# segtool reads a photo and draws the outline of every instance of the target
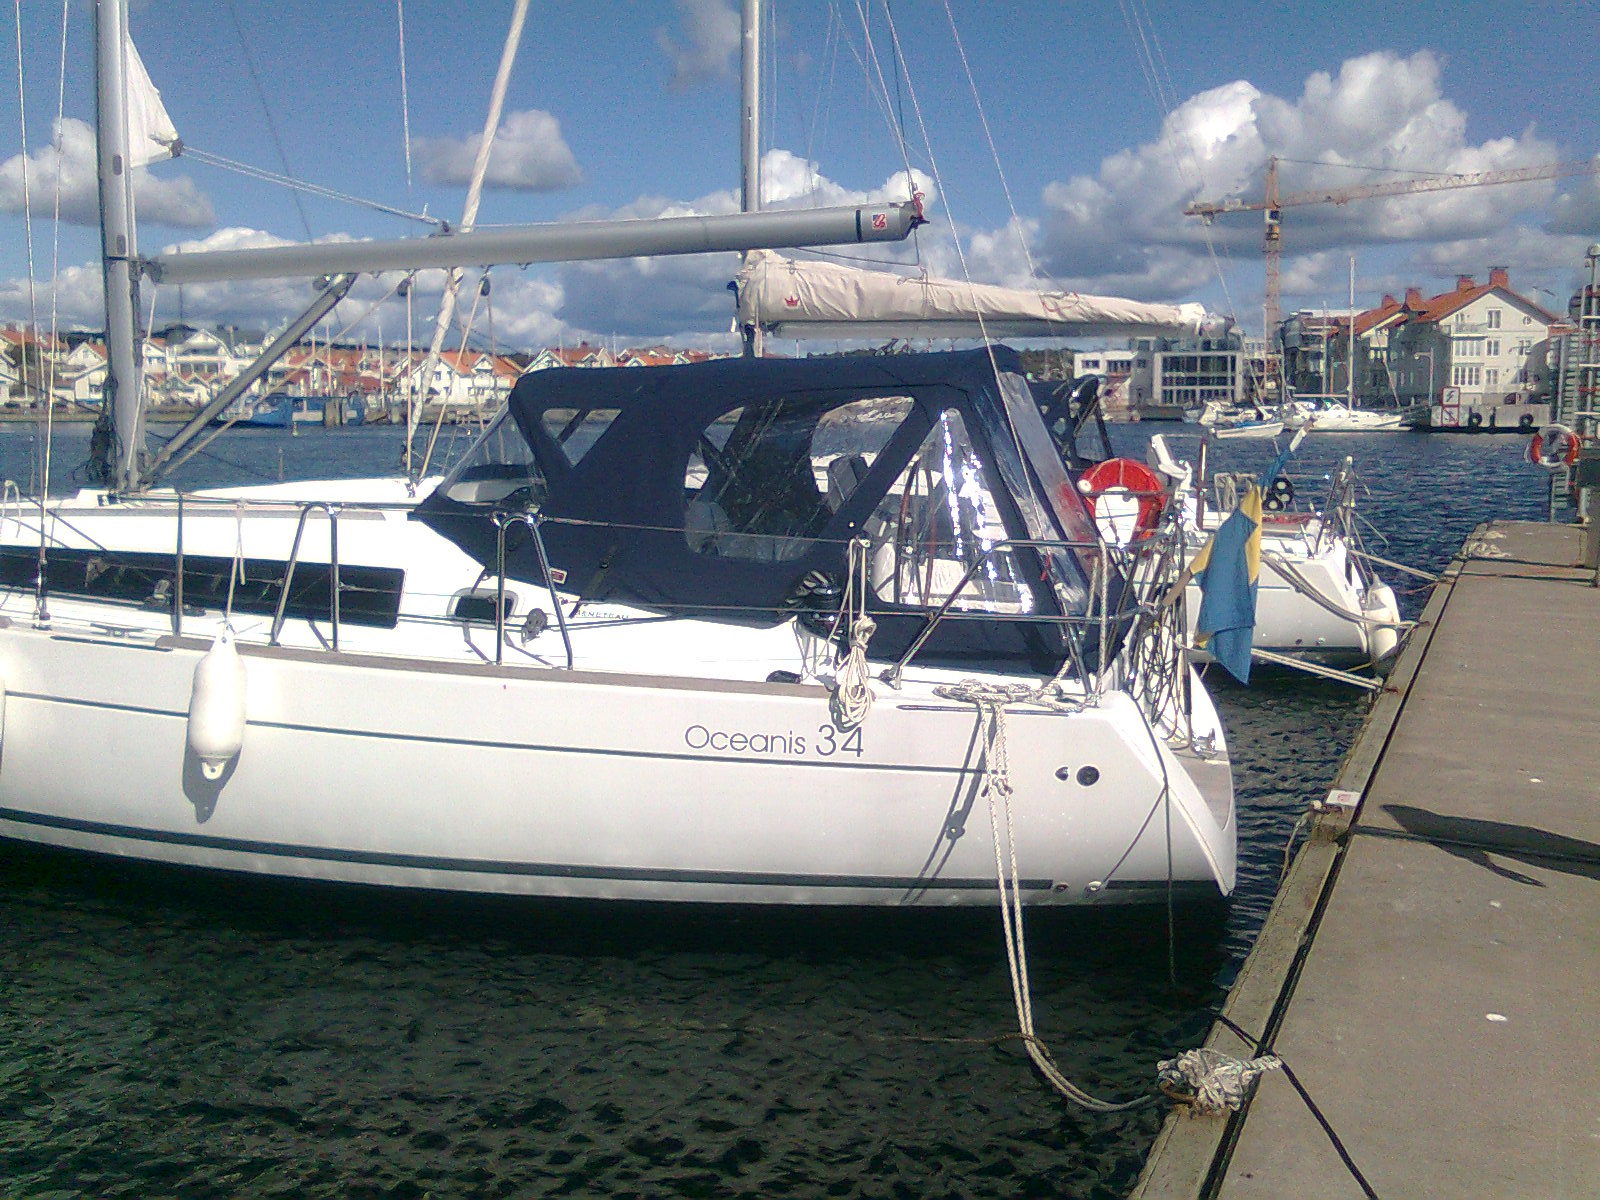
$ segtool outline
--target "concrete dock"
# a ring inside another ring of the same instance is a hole
[[[1584,567],[1581,530],[1571,526],[1494,522],[1478,528],[1443,578],[1342,768],[1334,799],[1358,804],[1317,817],[1223,1012],[1288,1062],[1379,1197],[1587,1198],[1600,1196],[1600,591]],[[1265,1074],[1244,1114],[1207,1118],[1175,1110],[1160,1134],[1134,1195],[1149,1200],[1362,1197],[1363,1191],[1282,1071]],[[1253,1049],[1219,1025],[1207,1044],[1245,1058]]]

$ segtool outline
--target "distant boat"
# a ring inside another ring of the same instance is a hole
[[[368,415],[366,403],[358,396],[338,397],[277,392],[261,398],[242,398],[219,415],[213,423],[238,428],[263,428],[286,429],[291,425],[326,424],[329,405],[336,406],[339,417],[335,424],[351,427],[365,424]]]
[[[1284,420],[1269,415],[1259,408],[1237,409],[1214,402],[1206,405],[1198,418],[1198,423],[1207,428],[1214,439],[1221,440],[1244,439],[1269,439],[1279,436],[1284,430]]]
[[[1311,418],[1308,428],[1313,432],[1365,432],[1398,431],[1408,428],[1407,414],[1401,409],[1378,410],[1355,408],[1337,400],[1323,400]]]
[[[1216,440],[1249,439],[1272,439],[1284,433],[1284,424],[1282,420],[1274,419],[1251,419],[1225,424],[1215,424],[1210,427],[1211,436]]]
[[[284,429],[290,426],[292,418],[292,408],[291,397],[280,392],[263,397],[242,397],[227,408],[214,419],[213,423],[219,425],[230,425],[236,428],[267,428]]]

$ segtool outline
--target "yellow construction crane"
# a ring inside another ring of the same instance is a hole
[[[1264,247],[1265,269],[1264,318],[1266,378],[1277,380],[1274,334],[1281,320],[1280,272],[1282,210],[1289,207],[1326,203],[1342,205],[1356,200],[1423,193],[1479,186],[1485,186],[1600,174],[1600,158],[1553,163],[1513,169],[1405,179],[1339,189],[1316,189],[1280,194],[1278,176],[1279,157],[1268,157],[1263,198],[1257,202],[1235,198],[1214,202],[1195,202],[1184,210],[1185,215],[1199,216],[1209,224],[1219,214],[1244,211],[1263,211],[1265,215]]]

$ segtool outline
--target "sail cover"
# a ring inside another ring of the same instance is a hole
[[[1178,336],[1223,333],[1227,320],[1209,316],[1201,304],[1163,305],[1113,297],[1014,288],[861,269],[833,263],[793,260],[770,251],[749,252],[737,277],[738,321],[784,336],[852,338],[927,337],[971,338],[984,337]]]
[[[126,52],[125,79],[127,95],[127,112],[129,159],[132,167],[144,166],[173,157],[179,142],[178,134],[130,37],[124,41]]]

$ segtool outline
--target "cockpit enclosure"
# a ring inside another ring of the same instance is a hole
[[[1041,419],[1014,351],[793,360],[730,360],[661,368],[561,369],[532,373],[519,380],[506,407],[416,514],[491,571],[497,569],[496,515],[537,509],[554,582],[586,603],[609,600],[668,614],[750,624],[773,624],[799,613],[816,629],[831,629],[852,561],[867,575],[868,608],[879,625],[868,652],[876,660],[898,660],[943,610],[914,661],[1052,674],[1068,656],[1069,636],[1094,663],[1102,596],[1116,612],[1123,585]],[[544,581],[530,534],[517,523],[507,529],[506,574],[530,582]]]

